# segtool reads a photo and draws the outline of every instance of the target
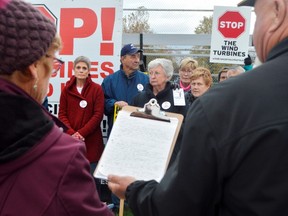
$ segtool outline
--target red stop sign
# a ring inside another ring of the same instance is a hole
[[[57,24],[57,17],[45,6],[47,5],[38,5],[34,6],[39,10],[40,10],[40,12],[48,18],[54,23],[55,23],[56,26]]]
[[[236,38],[240,36],[245,30],[245,18],[237,11],[228,11],[223,14],[223,15],[219,17],[218,22],[218,29],[219,31],[224,37],[229,38]]]

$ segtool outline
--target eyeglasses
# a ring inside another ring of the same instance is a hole
[[[57,73],[64,63],[65,62],[57,58],[50,55],[46,54],[46,57],[51,58],[53,58],[53,67],[51,75],[52,75],[52,76],[57,74]]]
[[[157,71],[154,72],[152,71],[150,72],[149,73],[150,76],[156,75],[154,76],[159,76],[161,73]]]
[[[191,74],[194,72],[189,70],[188,71],[182,70],[179,71],[183,73],[186,74],[184,73]]]

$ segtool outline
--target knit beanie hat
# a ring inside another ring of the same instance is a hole
[[[24,69],[43,56],[48,50],[56,34],[56,26],[37,9],[32,4],[19,0],[6,0],[7,2],[0,7],[0,74],[11,74],[16,70],[20,70]]]
[[[0,0],[0,8],[2,8],[7,4],[9,0]]]

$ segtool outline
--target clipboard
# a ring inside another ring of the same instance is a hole
[[[117,119],[114,124],[105,148],[94,173],[94,177],[106,180],[109,174],[113,174],[123,176],[132,176],[139,180],[151,180],[153,179],[160,182],[166,171],[183,121],[183,115],[179,114],[160,111],[160,108],[156,101],[150,101],[142,108],[131,106],[125,106],[118,114]],[[145,107],[147,105],[150,107]]]
[[[143,118],[156,120],[160,121],[171,122],[169,117],[167,116],[166,115],[164,111],[163,113],[160,109],[160,107],[155,98],[152,98],[149,102],[144,105],[143,109],[137,109],[137,111],[133,111],[132,109],[132,114],[131,112],[130,116]]]

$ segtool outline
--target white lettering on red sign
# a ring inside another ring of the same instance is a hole
[[[225,21],[221,21],[220,24],[220,26],[218,27],[223,28],[228,28],[228,29],[230,28],[235,29],[239,29],[243,27],[244,25],[244,23],[242,22],[237,22]]]

